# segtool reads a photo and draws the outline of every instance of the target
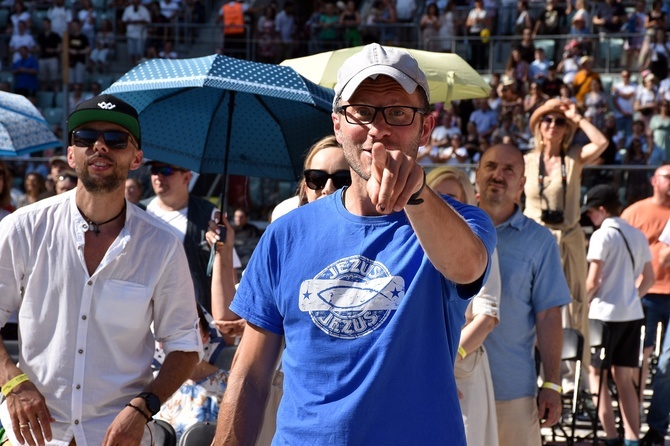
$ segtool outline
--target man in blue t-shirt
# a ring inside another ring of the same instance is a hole
[[[499,446],[540,446],[542,442],[540,427],[555,425],[561,415],[560,366],[563,336],[560,307],[570,302],[570,295],[561,264],[558,247],[550,231],[523,215],[517,201],[525,182],[523,157],[518,148],[508,145],[494,145],[482,155],[476,174],[476,181],[480,195],[479,205],[492,219],[497,231],[501,286],[500,322],[483,343],[488,353],[495,396],[498,421]],[[536,343],[540,353],[544,382],[538,395],[534,351]]]
[[[271,225],[260,240],[230,308],[248,323],[235,360],[221,408],[215,444],[254,444],[277,359],[285,341],[282,359],[284,394],[278,410],[274,444],[306,445],[381,444],[387,445],[442,444],[462,446],[466,443],[453,371],[467,299],[477,292],[485,279],[488,262],[495,245],[495,232],[489,218],[479,209],[439,196],[425,186],[425,173],[415,159],[419,147],[429,142],[435,119],[429,112],[429,89],[425,75],[407,51],[371,44],[345,62],[339,70],[332,115],[334,130],[352,172],[352,186],[289,213]]]

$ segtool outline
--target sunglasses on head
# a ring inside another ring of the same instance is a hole
[[[567,122],[566,118],[559,117],[555,117],[547,115],[542,118],[542,122],[546,123],[547,125],[551,125],[552,123],[557,127],[561,127],[565,126]]]
[[[185,172],[185,170],[176,168],[172,166],[166,165],[157,166],[153,164],[150,169],[151,175],[161,175],[165,177],[173,175],[176,172]]]
[[[81,130],[75,130],[72,134],[72,141],[75,146],[89,148],[93,147],[101,135],[102,135],[106,146],[110,149],[115,150],[120,150],[125,149],[128,145],[130,135],[125,132],[117,130],[108,130],[104,131],[80,129]]]
[[[303,171],[307,187],[313,190],[320,190],[324,189],[329,179],[331,179],[336,189],[351,185],[351,175],[349,170],[339,170],[331,174],[328,173],[322,170],[311,169]]]

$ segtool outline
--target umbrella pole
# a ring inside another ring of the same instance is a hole
[[[219,200],[221,208],[221,214],[222,216],[227,208],[228,170],[228,166],[231,140],[232,126],[236,91],[231,91],[229,96],[228,111],[228,118],[226,139],[225,148],[225,153],[223,175],[223,183],[221,195]]]

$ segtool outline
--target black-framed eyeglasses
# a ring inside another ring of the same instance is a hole
[[[102,135],[106,146],[110,149],[115,150],[121,150],[127,148],[130,137],[129,133],[117,130],[98,130],[80,129],[74,131],[72,134],[72,143],[76,146],[89,148],[93,147],[101,135]]]
[[[405,106],[399,106],[377,107],[369,105],[359,104],[350,104],[337,107],[336,112],[343,114],[346,120],[349,124],[360,125],[373,123],[377,115],[377,113],[381,111],[385,121],[388,125],[395,126],[408,126],[413,123],[416,113],[425,114],[427,112],[417,107]]]
[[[351,185],[351,175],[349,170],[339,170],[331,174],[328,173],[322,170],[312,169],[304,170],[304,176],[307,187],[313,190],[320,190],[324,189],[329,179],[331,179],[336,189]]]
[[[157,166],[153,164],[150,168],[151,175],[161,175],[167,177],[172,175],[177,172],[185,172],[185,170],[177,168],[172,166],[166,165]]]
[[[565,126],[567,122],[566,118],[559,117],[555,117],[548,115],[543,117],[542,118],[542,122],[546,123],[549,127],[552,123],[557,127],[563,127]]]

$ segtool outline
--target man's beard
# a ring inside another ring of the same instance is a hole
[[[363,148],[363,144],[356,144],[345,138],[342,142],[343,152],[345,159],[353,171],[364,180],[368,181],[372,174],[372,161],[369,165],[364,165],[361,160],[361,155],[364,151]],[[405,148],[395,148],[399,150],[415,159],[417,154],[421,135],[417,134],[415,139],[406,145],[412,149],[408,151],[402,150]]]
[[[114,191],[122,185],[125,185],[126,178],[117,172],[116,171],[111,175],[101,178],[96,178],[90,175],[87,168],[83,167],[84,168],[76,168],[78,177],[84,187],[88,192],[95,193],[108,193]]]

